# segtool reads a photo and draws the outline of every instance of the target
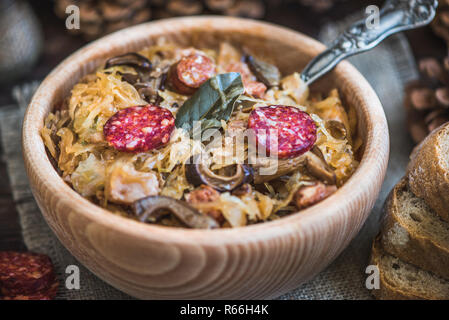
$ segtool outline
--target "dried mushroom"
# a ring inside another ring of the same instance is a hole
[[[142,98],[150,102],[157,102],[159,98],[158,94],[158,90],[163,90],[165,85],[166,73],[160,68],[156,68],[153,71],[153,66],[150,60],[140,54],[131,52],[126,54],[114,57],[110,59],[106,62],[105,68],[122,65],[132,67],[136,70],[137,74],[130,73],[118,72],[122,77],[123,80],[134,86]]]
[[[141,222],[155,223],[168,213],[172,214],[183,223],[186,227],[200,229],[211,229],[220,227],[218,224],[213,218],[201,213],[190,206],[186,202],[163,196],[149,196],[135,201],[132,206],[132,210]]]
[[[268,87],[278,86],[280,82],[281,75],[279,69],[273,65],[258,59],[250,55],[245,56],[245,61],[248,65],[250,69],[254,74],[256,76],[257,80],[263,83]]]
[[[229,176],[216,174],[205,164],[201,163],[200,156],[194,156],[190,158],[190,163],[186,165],[186,177],[189,182],[190,183],[197,187],[203,184],[222,192],[231,191],[241,186],[242,184],[251,182],[253,177],[252,170],[250,167],[244,164],[237,164],[235,167],[235,171],[233,175]]]
[[[307,153],[306,160],[306,168],[310,174],[321,181],[331,185],[336,185],[336,176],[333,170],[326,162],[319,148],[314,147],[312,151]]]
[[[270,181],[279,177],[287,174],[305,165],[307,160],[306,159],[308,152],[300,156],[289,159],[279,159],[278,161],[274,161],[270,164],[268,157],[266,163],[262,159],[258,159],[259,161],[254,167],[254,183],[258,184]],[[264,174],[264,172],[269,172],[272,171],[272,174]]]
[[[289,159],[283,159],[273,163],[273,165],[278,167],[273,174],[263,174],[262,168],[266,170],[271,167],[267,165],[256,165],[254,169],[254,183],[257,184],[267,182],[287,174],[304,166],[313,177],[328,184],[336,184],[336,176],[332,168],[327,164],[318,148],[314,147],[312,150],[298,157]]]
[[[114,66],[124,65],[133,67],[148,71],[148,72],[152,70],[152,65],[150,61],[145,57],[137,53],[131,52],[132,53],[128,53],[111,58],[106,62],[105,67],[107,69]]]
[[[232,195],[238,196],[242,196],[245,195],[250,194],[253,192],[253,188],[252,187],[249,183],[245,183],[238,188],[234,190],[233,189]]]
[[[339,139],[341,140],[346,138],[347,136],[347,131],[345,126],[341,121],[335,120],[330,120],[326,122],[326,127],[327,129],[334,138]]]
[[[137,90],[141,97],[146,100],[154,102],[157,96],[158,96],[158,92],[159,86],[155,80],[152,81],[140,83],[140,82],[134,84],[134,86]]]
[[[140,76],[138,74],[134,74],[128,73],[116,72],[121,75],[123,80],[124,80],[132,85],[136,84],[139,80],[140,82]]]

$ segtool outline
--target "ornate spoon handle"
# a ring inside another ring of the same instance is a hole
[[[329,71],[342,60],[350,56],[367,51],[375,47],[383,40],[394,33],[423,26],[431,22],[435,15],[436,9],[438,4],[438,0],[387,0],[379,13],[379,24],[370,29],[364,19],[355,23],[351,26],[333,42],[329,48],[314,58],[305,68],[301,73],[301,77],[308,85]]]

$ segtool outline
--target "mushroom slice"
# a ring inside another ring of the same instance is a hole
[[[287,174],[305,165],[307,160],[307,156],[310,151],[298,157],[287,159],[279,159],[275,162],[271,164],[268,157],[265,162],[264,159],[258,159],[258,163],[254,165],[254,183],[257,184],[263,183],[274,179]],[[277,165],[277,168],[272,168],[276,171],[272,174],[262,174],[263,170],[269,169],[273,165]]]
[[[112,67],[112,66],[125,65],[141,69],[147,71],[151,71],[152,67],[152,65],[150,61],[145,57],[139,54],[134,52],[132,52],[121,55],[108,59],[105,65],[105,69]]]
[[[326,162],[319,148],[315,147],[312,150],[298,157],[289,159],[280,159],[276,162],[277,166],[275,173],[268,175],[263,175],[261,169],[265,169],[269,168],[269,165],[265,164],[261,161],[254,167],[254,183],[257,184],[263,183],[287,174],[304,166],[309,172],[313,176],[321,181],[325,182],[332,185],[336,184],[336,177],[334,172],[330,166]]]
[[[341,140],[346,138],[347,134],[347,131],[345,126],[341,121],[335,120],[330,120],[326,122],[326,127],[327,129],[334,138],[339,139]]]
[[[280,82],[281,75],[279,69],[273,65],[258,59],[250,55],[246,55],[245,60],[253,74],[256,76],[257,80],[263,83],[269,87],[278,86]]]
[[[136,84],[140,80],[140,76],[136,74],[127,73],[117,72],[117,73],[123,77],[121,78],[132,85]]]
[[[332,169],[325,161],[320,150],[316,147],[314,147],[312,152],[308,152],[306,155],[306,168],[309,172],[311,174],[315,177],[324,182],[331,185],[336,185],[336,175]]]
[[[164,211],[169,212],[179,219],[187,227],[199,229],[211,229],[220,227],[218,224],[213,218],[201,213],[187,204],[183,201],[164,196],[149,196],[135,201],[132,206],[132,210],[141,222],[156,222],[164,215]]]
[[[196,187],[205,184],[221,192],[231,191],[242,185],[242,184],[251,182],[253,177],[252,168],[244,164],[237,164],[235,172],[232,176],[219,175],[213,172],[207,165],[202,163],[200,155],[191,156],[189,164],[186,164],[186,177],[189,183],[193,184]]]
[[[148,101],[152,100],[150,99],[155,99],[158,95],[158,89],[157,85],[158,85],[156,81],[153,81],[149,82],[135,83],[134,86],[143,99],[145,99]]]

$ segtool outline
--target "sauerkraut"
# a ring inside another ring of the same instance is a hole
[[[242,161],[248,161],[248,141],[240,141],[244,151],[240,156],[233,153],[240,130],[245,130],[251,110],[268,105],[282,105],[295,107],[311,116],[317,128],[314,152],[320,156],[329,170],[335,175],[335,184],[339,187],[352,175],[358,164],[354,155],[362,143],[356,134],[357,124],[354,110],[342,104],[336,88],[323,98],[320,94],[312,93],[296,73],[282,77],[277,85],[263,85],[247,65],[240,50],[228,43],[222,43],[218,50],[179,47],[170,43],[163,43],[141,50],[139,54],[151,61],[151,73],[143,74],[142,70],[132,65],[118,65],[100,68],[76,84],[62,106],[56,111],[47,116],[41,134],[50,157],[54,159],[61,176],[78,193],[114,213],[136,218],[130,211],[131,203],[148,196],[164,196],[183,201],[187,199],[186,195],[199,196],[198,200],[187,204],[205,215],[213,213],[221,217],[220,227],[236,227],[275,219],[298,210],[294,201],[297,191],[306,186],[312,186],[322,179],[305,165],[297,167],[286,173],[258,184],[250,183],[244,189],[221,191],[209,200],[193,193],[199,188],[186,179],[187,162],[195,155],[206,154],[210,170],[218,175],[232,174],[230,167]],[[177,92],[167,77],[170,68],[183,57],[191,53],[207,55],[216,65],[217,74],[226,72],[231,64],[239,63],[245,65],[245,91],[236,101],[232,114],[228,120],[219,120],[222,132],[228,133],[225,137],[214,144],[192,138],[191,133],[182,128],[174,128],[169,142],[160,148],[137,153],[122,152],[115,149],[106,141],[102,130],[106,122],[120,110],[133,106],[156,104],[169,110],[175,118],[179,109],[191,96]],[[176,217],[166,215],[156,223],[174,226],[183,226]],[[145,80],[146,87],[133,84],[128,78],[135,76]],[[248,90],[249,84],[259,84],[257,93]],[[261,97],[260,88],[266,90]]]

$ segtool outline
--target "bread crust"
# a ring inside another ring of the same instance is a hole
[[[376,265],[379,271],[380,283],[380,288],[371,290],[372,295],[377,299],[382,300],[423,300],[423,298],[412,294],[408,291],[404,290],[389,283],[385,275],[385,271],[382,269],[380,261],[384,253],[381,247],[380,238],[378,235],[373,242],[371,257],[370,262],[371,265]]]
[[[425,200],[430,207],[445,220],[449,222],[449,172],[446,162],[440,148],[444,138],[449,139],[449,123],[443,125],[436,129],[424,140],[420,144],[412,154],[407,173],[411,190],[415,195]]]
[[[384,207],[384,217],[382,223],[380,240],[383,248],[389,254],[397,257],[401,260],[419,267],[424,270],[429,271],[441,277],[449,280],[449,248],[445,247],[436,240],[421,234],[409,226],[402,223],[398,213],[401,208],[399,201],[399,192],[408,188],[408,181],[404,177],[393,189],[388,197]],[[393,243],[388,235],[392,233],[401,234],[405,241],[398,243]]]

